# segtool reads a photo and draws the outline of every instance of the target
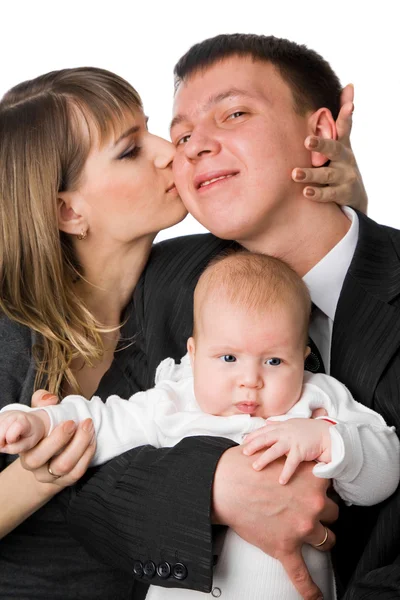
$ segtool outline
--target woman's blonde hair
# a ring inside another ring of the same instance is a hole
[[[75,392],[80,388],[71,370],[71,361],[79,356],[89,366],[103,356],[103,345],[100,333],[104,330],[87,308],[77,293],[75,282],[80,271],[69,236],[58,230],[58,192],[76,189],[91,145],[90,134],[95,126],[101,143],[108,137],[128,113],[143,108],[139,95],[125,80],[110,72],[100,69],[87,67],[55,71],[22,83],[8,91],[0,102],[0,313],[40,334],[41,344],[33,349],[37,363],[36,388],[46,384],[50,391],[58,393],[64,380]]]

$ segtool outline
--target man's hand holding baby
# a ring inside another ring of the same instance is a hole
[[[0,415],[0,452],[11,454],[18,454],[29,450],[37,445],[47,435],[50,428],[50,419],[46,411],[42,410],[31,412],[26,412],[14,410],[7,411]]]
[[[279,478],[280,484],[287,484],[301,462],[316,460],[327,463],[331,461],[331,440],[329,430],[333,423],[323,419],[294,418],[282,421],[267,420],[266,425],[248,435],[245,441],[243,451],[245,455],[250,456],[264,448],[268,448],[253,464],[254,470],[261,470],[270,463],[283,456],[287,456],[285,463]]]

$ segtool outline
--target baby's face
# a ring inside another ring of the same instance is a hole
[[[301,394],[304,370],[304,362],[306,353],[302,324],[304,319],[299,308],[295,306],[277,306],[261,314],[230,305],[226,300],[214,300],[204,302],[197,323],[196,340],[189,338],[188,349],[191,357],[194,375],[194,385],[196,400],[204,412],[216,415],[225,416],[244,414],[266,418],[286,413],[297,401]]]

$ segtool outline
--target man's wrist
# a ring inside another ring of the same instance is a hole
[[[216,525],[231,526],[232,524],[228,522],[229,520],[226,513],[227,511],[226,494],[230,483],[226,478],[226,473],[230,471],[229,466],[226,468],[225,464],[227,460],[230,464],[230,457],[239,446],[235,445],[222,453],[217,464],[214,476],[211,495],[211,510],[210,514],[211,518],[211,524]],[[239,451],[241,455],[241,450],[236,450],[236,454]]]

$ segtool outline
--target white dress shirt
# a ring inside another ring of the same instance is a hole
[[[347,207],[341,208],[352,223],[347,233],[336,246],[315,265],[303,278],[310,292],[312,301],[316,307],[314,311],[309,330],[312,339],[319,349],[325,368],[325,373],[330,374],[330,363],[333,323],[338,302],[344,281],[357,245],[359,229],[359,220],[355,211]]]

